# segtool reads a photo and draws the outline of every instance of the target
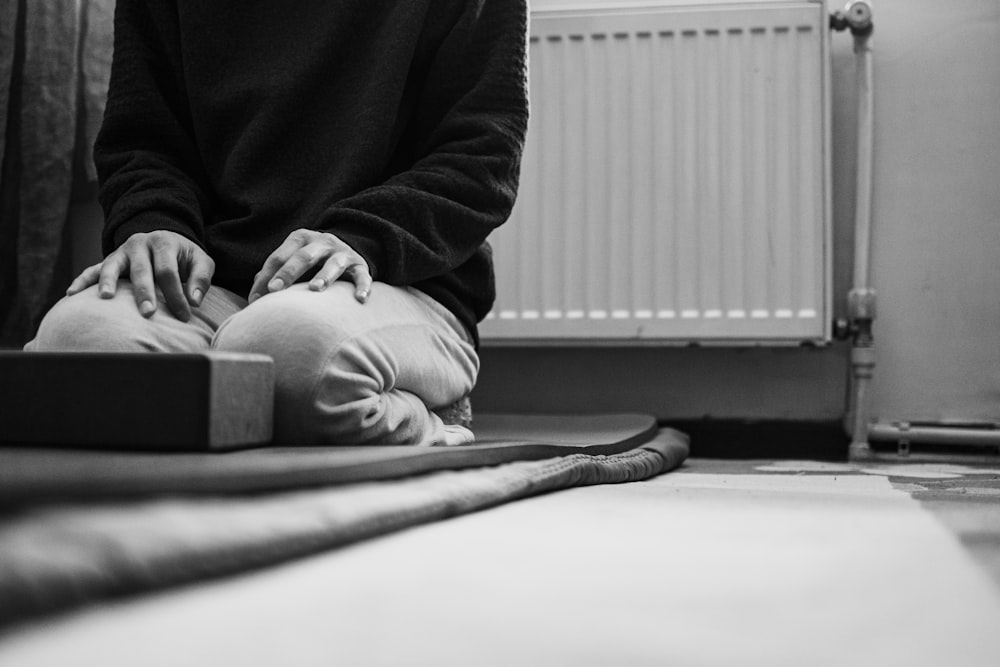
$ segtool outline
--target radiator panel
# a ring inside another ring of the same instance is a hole
[[[481,327],[483,341],[550,340],[630,340],[766,342],[824,341],[828,338],[829,306],[828,120],[825,12],[821,3],[538,13],[532,16],[530,50],[532,111],[518,201],[510,221],[491,236],[497,265],[498,302]]]

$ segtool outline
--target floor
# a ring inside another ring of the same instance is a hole
[[[856,465],[802,461],[737,461],[692,459],[681,469],[646,482],[569,490],[414,529],[259,572],[95,607],[0,635],[0,664],[5,665],[393,665],[1000,665],[1000,469],[934,465]]]
[[[883,476],[888,479],[894,489],[907,493],[944,526],[1000,587],[1000,456],[994,464],[978,462],[973,465],[958,463],[893,463],[876,462],[859,464],[818,461],[724,461],[707,459],[694,462],[698,469],[719,474],[744,474],[750,472],[763,472],[800,475],[831,474],[862,474]]]

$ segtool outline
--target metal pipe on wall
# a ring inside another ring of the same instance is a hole
[[[872,216],[874,123],[873,61],[872,40],[873,27],[871,9],[866,0],[852,2],[847,11],[847,20],[854,36],[854,50],[856,57],[856,80],[858,89],[856,201],[855,224],[853,287],[857,290],[870,289],[871,220]]]
[[[872,34],[872,9],[869,0],[857,0],[848,3],[843,12],[838,12],[833,19],[834,27],[841,29],[849,28],[854,36],[854,51],[856,55],[856,83],[858,91],[856,197],[853,284],[848,296],[848,310],[852,335],[850,396],[845,425],[851,437],[849,455],[853,460],[874,457],[869,441],[901,443],[907,452],[910,443],[986,447],[1000,447],[1000,428],[986,427],[979,428],[942,425],[914,425],[904,422],[890,424],[873,422],[870,415],[869,392],[876,362],[873,329],[876,312],[876,291],[871,285],[870,265],[873,177],[874,109]]]
[[[850,386],[848,408],[845,417],[845,427],[851,437],[850,454],[852,458],[869,456],[868,433],[870,421],[869,390],[876,362],[873,333],[873,325],[876,314],[876,294],[870,283],[871,226],[873,181],[874,105],[872,39],[873,28],[871,4],[866,0],[851,0],[842,12],[837,12],[833,18],[833,27],[837,29],[849,28],[854,38],[857,73],[857,156],[854,237],[854,266],[852,286],[848,296],[848,310],[852,337]]]
[[[1000,429],[994,428],[980,428],[916,425],[905,423],[891,424],[879,423],[870,425],[868,438],[874,441],[919,443],[1000,447]]]

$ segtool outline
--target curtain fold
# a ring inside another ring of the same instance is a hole
[[[67,217],[74,191],[94,191],[79,185],[96,181],[91,149],[103,112],[113,44],[113,0],[0,0],[0,113],[5,139],[1,146],[3,165],[0,193],[0,346],[17,347],[29,340],[43,314],[61,294],[70,280],[66,229]]]
[[[19,6],[23,4],[26,0],[0,0],[0,131],[0,155],[0,163],[5,155],[7,119],[14,67],[15,49],[15,41],[19,12]]]

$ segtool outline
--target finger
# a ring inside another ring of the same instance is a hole
[[[267,285],[271,282],[275,274],[302,245],[302,241],[296,236],[290,235],[265,261],[260,272],[255,277],[249,296],[251,302],[257,298],[268,293]]]
[[[355,298],[361,303],[366,303],[370,295],[373,280],[366,264],[362,262],[351,266],[347,271],[352,275],[352,279],[355,284]]]
[[[83,270],[71,283],[66,291],[66,296],[72,296],[97,283],[100,275],[102,263],[98,263]]]
[[[185,296],[180,278],[176,245],[166,244],[154,246],[153,255],[153,272],[156,285],[160,288],[167,306],[171,313],[181,321],[186,323],[190,318],[191,314],[190,307]]]
[[[344,253],[337,253],[331,257],[327,261],[310,283],[310,290],[321,291],[325,289],[334,281],[345,276],[355,284],[355,297],[360,303],[365,303],[369,296],[373,280],[365,262],[355,255]]]
[[[120,251],[116,251],[107,257],[101,265],[98,278],[99,286],[99,294],[101,298],[109,299],[113,297],[117,290],[118,281],[121,276],[129,266],[129,261],[126,255]]]
[[[290,256],[287,260],[274,274],[267,284],[267,291],[272,292],[278,291],[295,283],[301,276],[320,262],[329,257],[332,250],[328,244],[318,242],[314,242],[301,247]]]
[[[130,275],[130,279],[132,283],[135,302],[141,315],[148,318],[153,315],[157,308],[153,270],[147,247],[139,244],[128,256]]]
[[[190,261],[190,267],[187,278],[187,286],[188,300],[191,306],[196,307],[200,305],[205,294],[210,286],[215,267],[214,262],[208,255],[200,250],[195,251]]]
[[[312,291],[320,291],[324,290],[331,284],[343,275],[348,267],[350,259],[346,252],[336,252],[326,259],[323,265],[310,282],[309,286]]]

